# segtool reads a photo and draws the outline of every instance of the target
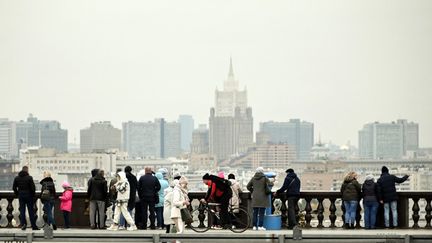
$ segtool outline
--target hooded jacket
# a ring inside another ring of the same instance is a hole
[[[89,180],[88,191],[87,189],[87,194],[90,200],[105,201],[106,201],[108,194],[108,189],[107,182],[103,176],[99,174],[97,174]]]
[[[408,178],[407,174],[404,177],[400,178],[390,174],[387,172],[383,172],[377,182],[381,190],[381,192],[382,200],[387,203],[389,202],[396,201],[398,198],[396,190],[395,183],[401,183],[405,182]]]
[[[361,187],[357,180],[354,178],[346,178],[343,183],[341,187],[342,199],[344,201],[359,201],[361,197]]]
[[[117,192],[117,197],[116,202],[128,203],[130,196],[130,186],[128,181],[124,172],[119,172],[118,175],[120,179],[117,181],[115,185],[114,185]]]
[[[268,178],[261,172],[256,172],[254,176],[252,178],[247,185],[247,189],[251,192],[252,200],[251,199],[252,205],[252,207],[265,208],[270,206],[269,203],[268,196],[266,193],[267,188],[270,184],[270,182]]]
[[[56,192],[55,187],[55,185],[53,179],[51,177],[47,177],[40,181],[41,186],[42,184],[41,191],[41,195],[43,191],[47,189],[48,190],[50,191],[50,199],[51,201],[55,199]]]
[[[287,197],[298,197],[300,194],[300,190],[301,184],[300,180],[294,172],[289,172],[291,173],[288,173],[281,188],[275,192],[277,192],[277,194],[284,192],[285,190],[286,192]]]
[[[375,180],[371,179],[367,179],[369,180],[365,180],[362,186],[362,191],[363,201],[366,202],[376,202],[380,200],[380,188],[378,184],[373,181]]]
[[[156,207],[163,207],[164,205],[164,191],[169,187],[169,183],[163,177],[162,173],[158,172],[157,171],[156,176],[160,184],[160,190],[158,192],[159,199],[159,203],[154,206]]]
[[[35,185],[32,176],[30,176],[28,172],[24,171],[20,171],[16,177],[15,178],[13,184],[13,190],[16,195],[18,195],[22,193],[25,194],[29,194],[33,197],[35,194]]]
[[[63,194],[59,197],[60,201],[61,201],[60,206],[60,210],[70,212],[72,212],[72,206],[73,190],[69,183],[65,182],[64,182],[62,186],[63,186],[64,190]]]

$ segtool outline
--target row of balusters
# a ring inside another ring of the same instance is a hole
[[[306,197],[304,199],[306,204],[304,209],[305,213],[304,217],[305,221],[304,228],[312,228],[311,222],[313,217],[312,214],[313,209],[311,203],[314,198]],[[324,210],[325,210],[323,202],[326,198],[322,197],[317,197],[317,206],[316,210],[318,223],[317,228],[324,228]],[[420,213],[419,200],[422,198],[413,197],[412,216],[413,224],[412,228],[416,229],[420,228],[418,223],[420,219],[419,211]],[[328,198],[330,202],[329,211],[330,212],[329,216],[330,223],[329,228],[336,228],[336,221],[337,217],[336,212],[337,211],[336,204],[337,198]],[[7,214],[6,213],[7,224],[4,228],[10,228],[14,227],[12,223],[14,207],[13,206],[13,201],[17,198],[9,197],[4,199],[6,199],[8,203],[6,208]],[[425,198],[426,202],[425,213],[426,211],[425,220],[426,223],[425,228],[430,229],[432,228],[431,222],[432,218],[432,207],[431,202],[432,198]],[[282,202],[281,211],[281,217],[284,227],[286,227],[288,216],[288,209],[286,203],[286,198],[280,198]],[[360,228],[361,214],[361,208],[360,203],[357,209],[356,228]],[[38,208],[36,203],[38,199],[36,198],[34,202],[34,207],[35,221],[38,217],[37,214]],[[343,204],[341,205],[342,211],[342,220],[344,221],[345,208]],[[297,219],[299,219],[299,208],[297,203],[296,207]],[[200,221],[204,221],[205,215],[199,215]],[[44,212],[43,218],[46,220],[46,213]],[[0,205],[0,211],[2,211],[1,204]],[[0,221],[2,217],[1,213],[0,214]]]

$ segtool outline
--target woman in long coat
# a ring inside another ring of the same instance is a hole
[[[265,230],[263,224],[265,208],[270,206],[268,195],[270,183],[269,179],[263,174],[264,170],[262,167],[258,167],[254,176],[247,185],[247,189],[251,192],[252,196],[252,200],[251,201],[253,209],[253,230]]]

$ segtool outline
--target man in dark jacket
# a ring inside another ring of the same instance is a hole
[[[283,186],[280,189],[276,191],[276,194],[282,193],[286,191],[286,195],[288,203],[288,228],[290,229],[295,228],[293,227],[297,225],[296,215],[300,193],[300,190],[301,184],[300,180],[294,172],[295,171],[291,168],[286,170],[287,175],[285,178]]]
[[[145,175],[140,177],[138,184],[138,192],[141,203],[143,218],[143,229],[147,229],[147,218],[151,219],[150,220],[150,229],[156,229],[155,224],[155,205],[159,198],[157,194],[161,187],[161,186],[157,178],[153,176],[151,168],[147,167],[145,169]],[[150,214],[148,217],[148,210]]]
[[[401,178],[397,177],[394,175],[389,174],[389,169],[385,166],[382,167],[382,172],[381,176],[377,182],[381,190],[381,199],[382,197],[381,203],[384,203],[384,210],[385,226],[390,227],[389,217],[390,215],[390,208],[391,208],[393,220],[393,227],[398,227],[397,200],[398,198],[396,190],[395,183],[403,183],[409,178],[408,174]]]
[[[205,199],[202,199],[203,202],[213,202],[220,203],[221,226],[226,229],[231,227],[231,220],[228,213],[229,202],[232,196],[231,184],[229,181],[214,175],[209,175],[207,172],[203,177],[203,183],[208,186],[208,190]]]
[[[97,174],[89,180],[89,183],[87,192],[90,202],[89,209],[90,207],[90,219],[91,229],[96,229],[95,219],[96,215],[96,211],[98,212],[99,226],[100,230],[105,228],[105,204],[107,199],[108,193],[108,188],[106,179],[104,177],[104,170],[99,170]]]
[[[136,195],[137,188],[138,184],[136,176],[132,174],[132,170],[131,166],[126,166],[124,169],[125,174],[126,172],[126,177],[129,183],[130,189],[130,194],[127,208],[130,214],[132,215],[132,212],[135,207]],[[122,214],[121,218],[120,216],[120,221],[119,225],[125,227],[126,225],[125,219]]]
[[[19,202],[20,215],[21,229],[25,230],[27,226],[25,213],[26,207],[27,207],[31,224],[33,230],[40,230],[36,225],[35,216],[33,208],[35,193],[35,185],[32,177],[29,175],[27,166],[23,166],[22,170],[19,172],[17,177],[15,177],[13,184],[13,190],[16,196],[18,196]]]

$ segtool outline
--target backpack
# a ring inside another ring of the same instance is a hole
[[[49,181],[42,185],[41,200],[41,201],[45,202],[50,200],[51,198],[51,191],[54,187],[54,183]]]
[[[232,183],[228,180],[215,176],[212,175],[211,177],[212,181],[216,184],[217,188],[224,192],[231,190],[231,185]]]

